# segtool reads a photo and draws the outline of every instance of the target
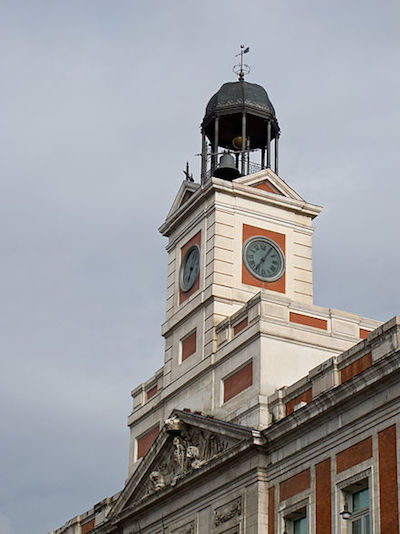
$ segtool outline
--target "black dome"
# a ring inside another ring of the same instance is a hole
[[[219,125],[218,146],[228,149],[232,149],[232,140],[242,133],[242,115],[245,114],[247,123],[246,130],[249,137],[252,149],[265,147],[267,142],[267,123],[271,124],[271,135],[274,139],[280,131],[274,108],[265,89],[259,85],[240,80],[235,82],[224,83],[216,94],[212,96],[207,105],[202,124],[203,131],[214,146],[215,129],[214,124],[215,119],[219,117]]]
[[[229,82],[222,85],[218,92],[212,96],[207,105],[203,122],[206,124],[213,114],[223,114],[231,112],[241,111],[245,109],[250,112],[253,111],[258,115],[263,116],[268,119],[275,118],[275,110],[269,99],[267,92],[262,86],[244,81],[239,81],[235,82]]]

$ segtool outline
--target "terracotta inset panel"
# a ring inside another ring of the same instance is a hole
[[[275,487],[273,486],[268,489],[268,534],[275,534]]]
[[[157,385],[154,385],[153,387],[146,391],[146,400],[148,400],[154,396],[157,392],[158,388]]]
[[[184,193],[184,194],[179,207],[181,207],[193,194],[194,193],[188,190]]]
[[[179,286],[179,304],[182,304],[184,302],[193,294],[199,289],[200,283],[199,284],[200,278],[200,272],[194,284],[190,290],[184,293]],[[200,231],[187,242],[181,249],[181,253],[180,264],[182,264],[182,261],[187,250],[193,245],[197,245],[201,248],[201,231]]]
[[[259,235],[267,237],[279,246],[285,257],[285,235],[283,234],[263,229],[244,224],[243,227],[243,244],[251,237]],[[278,280],[274,282],[264,282],[254,277],[248,272],[243,263],[242,264],[242,283],[266,289],[282,293],[285,293],[285,281],[286,273]]]
[[[287,499],[297,494],[310,488],[310,482],[311,478],[310,473],[310,469],[307,469],[291,477],[280,483],[280,502]]]
[[[147,452],[151,446],[157,436],[159,432],[159,427],[158,425],[152,429],[137,440],[137,459],[143,457]]]
[[[303,401],[304,402],[308,404],[308,403],[312,401],[312,388],[310,388],[299,395],[286,403],[286,416],[289,415],[294,412],[294,409],[296,405]]]
[[[234,336],[236,335],[243,330],[248,326],[248,319],[247,317],[241,321],[234,326],[233,331]]]
[[[397,470],[396,435],[396,426],[394,425],[378,433],[378,450],[379,472],[379,488],[380,510],[380,524],[382,533],[393,533],[398,532],[399,524],[398,495]]]
[[[319,534],[331,534],[332,530],[331,505],[331,460],[327,459],[319,463],[315,466],[315,487],[316,509],[316,531]]]
[[[369,330],[364,329],[360,328],[359,331],[359,335],[360,339],[366,339],[371,331]]]
[[[345,450],[341,452],[336,455],[336,472],[340,473],[366,460],[372,456],[372,438],[371,437],[359,442]]]
[[[93,519],[85,523],[81,526],[81,534],[87,534],[93,530],[94,530],[95,526],[95,519]]]
[[[342,369],[340,373],[341,379],[341,383],[346,381],[357,375],[372,365],[372,353],[367,353],[362,357],[356,360],[347,366]]]
[[[226,402],[241,392],[249,387],[253,384],[253,367],[252,361],[240,369],[224,380],[224,402]]]
[[[272,193],[279,194],[269,183],[265,182],[263,182],[252,187]]]
[[[326,320],[301,314],[292,312],[289,312],[289,318],[290,322],[292,322],[321,329],[323,330],[327,330],[327,322]]]
[[[185,338],[181,341],[181,360],[183,361],[196,352],[196,331],[194,331],[194,332]]]

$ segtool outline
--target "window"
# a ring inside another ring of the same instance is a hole
[[[351,505],[352,514],[350,519],[351,525],[351,534],[370,534],[370,526],[369,503],[369,489],[368,487],[364,489],[356,492],[351,495]]]
[[[307,519],[308,518],[304,517],[302,518],[294,521],[293,524],[293,533],[296,534],[307,534]]]
[[[348,509],[349,515],[344,520],[343,528],[346,534],[370,534],[370,491],[368,478],[356,481],[342,490],[344,510]]]
[[[284,534],[308,534],[306,508],[304,507],[288,514],[289,515],[285,515],[284,522],[285,527]]]

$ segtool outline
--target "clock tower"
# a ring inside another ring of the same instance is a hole
[[[238,80],[224,84],[209,100],[202,123],[202,157],[201,174],[198,184],[188,179],[183,182],[160,231],[168,240],[166,319],[162,327],[165,344],[164,364],[150,379],[133,390],[133,409],[128,421],[131,430],[130,469],[131,474],[148,449],[162,425],[174,409],[188,410],[258,429],[267,427],[286,410],[292,410],[310,400],[306,393],[290,400],[290,406],[274,403],[273,409],[268,406],[268,397],[276,390],[294,382],[310,371],[315,375],[315,394],[318,390],[321,363],[354,345],[380,323],[356,315],[317,306],[313,304],[312,248],[313,220],[321,210],[319,206],[307,202],[278,175],[280,129],[274,108],[264,88],[244,80],[244,73],[241,67]]]

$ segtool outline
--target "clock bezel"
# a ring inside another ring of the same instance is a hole
[[[280,279],[284,275],[286,268],[285,256],[279,245],[271,239],[265,236],[261,235],[256,235],[247,239],[243,245],[242,256],[243,262],[247,271],[255,278],[260,281],[269,283],[274,282]],[[249,246],[255,241],[259,241],[261,240],[266,242],[277,252],[281,262],[280,270],[273,276],[264,277],[252,269],[247,260],[246,253]]]
[[[185,293],[189,292],[193,287],[197,280],[199,276],[200,270],[200,248],[197,244],[193,244],[188,248],[183,257],[180,269],[179,278],[179,286],[182,292]],[[185,286],[183,279],[184,273],[188,258],[191,253],[195,249],[197,249],[198,257],[198,271],[196,276],[190,286]]]

